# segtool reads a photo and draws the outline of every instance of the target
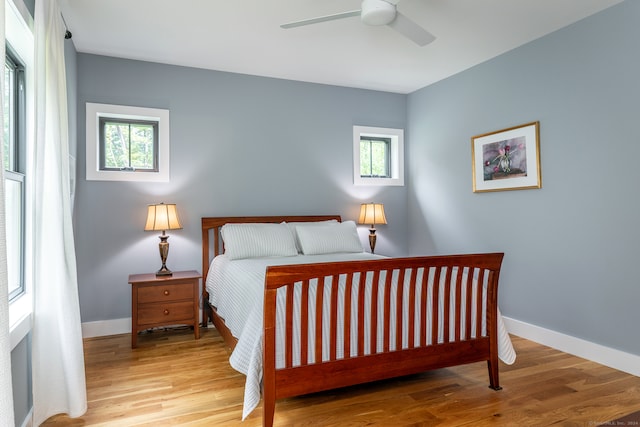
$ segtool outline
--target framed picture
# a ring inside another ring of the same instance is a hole
[[[539,121],[472,137],[472,158],[473,192],[482,192],[529,189],[541,188],[541,173],[539,147]]]

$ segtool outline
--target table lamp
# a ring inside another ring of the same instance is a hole
[[[170,237],[164,232],[167,230],[182,229],[175,204],[169,204],[159,203],[161,204],[148,205],[148,213],[144,231],[162,231],[160,237],[159,249],[162,265],[160,269],[156,272],[156,276],[171,276],[173,272],[166,267],[166,261],[169,249],[169,244],[167,240]]]
[[[377,203],[367,203],[361,205],[360,215],[358,221],[359,224],[371,224],[369,231],[369,241],[372,255],[374,253],[376,241],[376,234],[375,224],[388,224],[385,216],[383,204]]]

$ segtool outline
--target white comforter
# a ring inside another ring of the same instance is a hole
[[[295,264],[357,260],[380,259],[384,257],[363,253],[316,255],[303,255],[281,258],[260,258],[232,260],[223,255],[216,257],[212,262],[206,282],[206,287],[209,294],[209,302],[216,308],[219,315],[224,318],[227,326],[238,342],[230,358],[230,363],[233,368],[247,376],[245,388],[243,419],[250,414],[258,404],[261,396],[262,364],[262,341],[264,282],[266,267],[270,265]],[[499,356],[504,362],[510,364],[515,361],[515,353],[501,317],[498,316]]]

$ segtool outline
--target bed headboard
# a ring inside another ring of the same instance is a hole
[[[213,257],[222,253],[224,248],[220,233],[221,227],[228,223],[271,223],[292,222],[310,222],[330,220],[334,220],[341,221],[341,215],[317,215],[313,216],[304,215],[300,216],[257,216],[235,217],[201,217],[202,243],[202,274],[203,280],[206,280],[210,263]]]

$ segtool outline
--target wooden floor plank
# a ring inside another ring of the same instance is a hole
[[[640,378],[516,337],[512,337],[518,357],[514,366],[500,365],[502,391],[488,389],[487,363],[478,363],[282,400],[276,404],[275,422],[276,426],[503,426],[596,426],[640,410]],[[252,427],[261,425],[261,405],[242,423],[241,419],[245,377],[231,368],[228,361],[229,353],[216,329],[208,328],[201,331],[201,339],[196,341],[191,331],[183,329],[140,334],[137,349],[131,349],[129,334],[90,339],[84,341],[87,383],[88,411],[83,417],[73,420],[62,414],[51,418],[42,426],[139,426],[234,426]]]

